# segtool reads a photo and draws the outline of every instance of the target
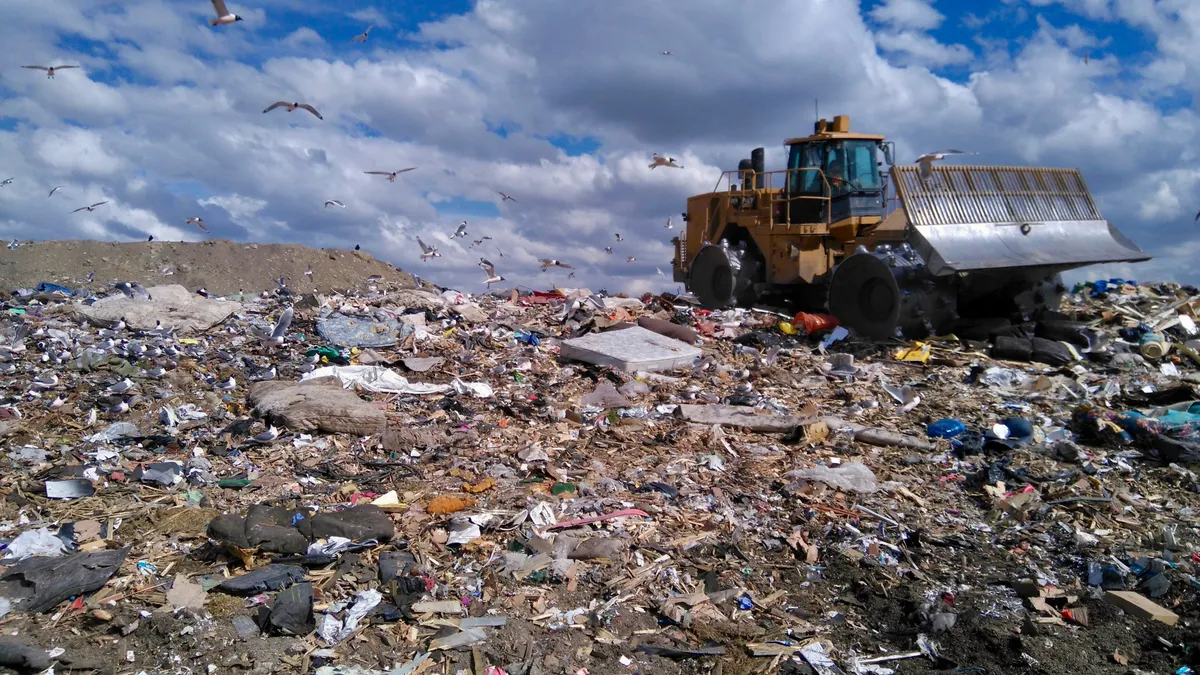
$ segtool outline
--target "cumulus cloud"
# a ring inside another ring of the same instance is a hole
[[[633,292],[670,287],[671,236],[677,231],[688,196],[713,190],[722,169],[732,169],[758,145],[766,147],[772,169],[782,165],[782,139],[807,133],[815,92],[823,114],[850,114],[855,129],[878,132],[896,141],[899,161],[909,162],[922,152],[950,146],[979,152],[979,162],[1080,167],[1106,216],[1163,262],[1148,269],[1186,281],[1200,281],[1200,274],[1177,252],[1197,246],[1190,220],[1197,179],[1191,172],[1200,120],[1188,109],[1159,102],[1180,95],[1197,95],[1200,58],[1191,47],[1200,28],[1200,12],[1185,4],[1059,0],[1073,19],[1020,23],[1027,33],[1015,38],[1007,27],[1021,13],[1039,14],[1051,0],[1015,0],[966,24],[971,32],[947,41],[947,20],[928,0],[748,0],[735,8],[723,0],[546,3],[540,0],[477,0],[467,13],[441,16],[397,35],[405,10],[354,6],[332,10],[299,0],[269,0],[235,10],[247,19],[213,30],[207,24],[211,8],[193,0],[10,0],[9,20],[0,25],[0,55],[6,63],[79,63],[50,81],[34,70],[0,70],[0,172],[18,178],[0,195],[0,227],[7,238],[201,239],[183,219],[202,216],[215,237],[329,247],[355,245],[433,281],[482,291],[478,261],[487,256],[506,278],[525,286],[566,285],[566,271],[539,272],[540,256],[566,260],[577,267],[575,283]],[[1105,52],[1086,20],[1123,22],[1154,36],[1155,51],[1134,63]],[[276,100],[311,102],[325,116],[262,110]],[[111,198],[111,209],[65,219],[61,210]],[[652,151],[678,158],[684,171],[646,168]],[[449,236],[460,219],[469,220],[471,238],[493,237],[479,246]],[[414,238],[439,246],[444,257],[422,262]],[[363,171],[419,167],[391,182]],[[58,183],[69,186],[46,208],[46,192]],[[372,23],[366,44],[348,40]],[[325,199],[340,199],[347,209],[322,208]],[[676,215],[677,230],[663,228],[666,216]]]

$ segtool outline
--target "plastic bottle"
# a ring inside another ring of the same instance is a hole
[[[1141,352],[1144,357],[1155,360],[1160,359],[1170,351],[1170,343],[1166,341],[1161,333],[1151,332],[1142,336],[1139,346]]]

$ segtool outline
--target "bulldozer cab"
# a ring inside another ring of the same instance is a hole
[[[830,197],[828,202],[818,199],[791,200],[788,218],[789,223],[837,222],[852,216],[882,216],[884,208],[884,187],[880,171],[880,141],[873,139],[814,139],[810,138],[791,143],[788,161],[787,194],[798,197]]]

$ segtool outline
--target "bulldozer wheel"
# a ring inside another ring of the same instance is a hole
[[[734,299],[735,280],[730,262],[720,246],[709,245],[698,252],[690,267],[688,286],[690,291],[695,294],[704,309],[714,310],[728,308]]]
[[[899,286],[887,265],[872,255],[862,254],[850,256],[836,268],[830,281],[829,292],[829,311],[843,324],[868,337],[879,339],[893,337],[899,320],[902,307],[902,298]]]

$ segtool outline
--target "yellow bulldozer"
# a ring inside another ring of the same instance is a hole
[[[894,165],[894,145],[882,136],[851,132],[848,115],[816,121],[813,135],[784,141],[789,150],[786,170],[765,172],[765,149],[758,148],[733,171],[724,171],[713,192],[689,197],[683,218],[687,227],[674,241],[673,274],[708,310],[751,305],[768,295],[783,293],[807,309],[823,308],[859,334],[874,338],[915,338],[950,332],[962,323],[1001,316],[1027,321],[1058,307],[1065,289],[1060,272],[1096,263],[1145,261],[1151,258],[1101,216],[1078,169],[943,165],[924,171],[917,165]]]

